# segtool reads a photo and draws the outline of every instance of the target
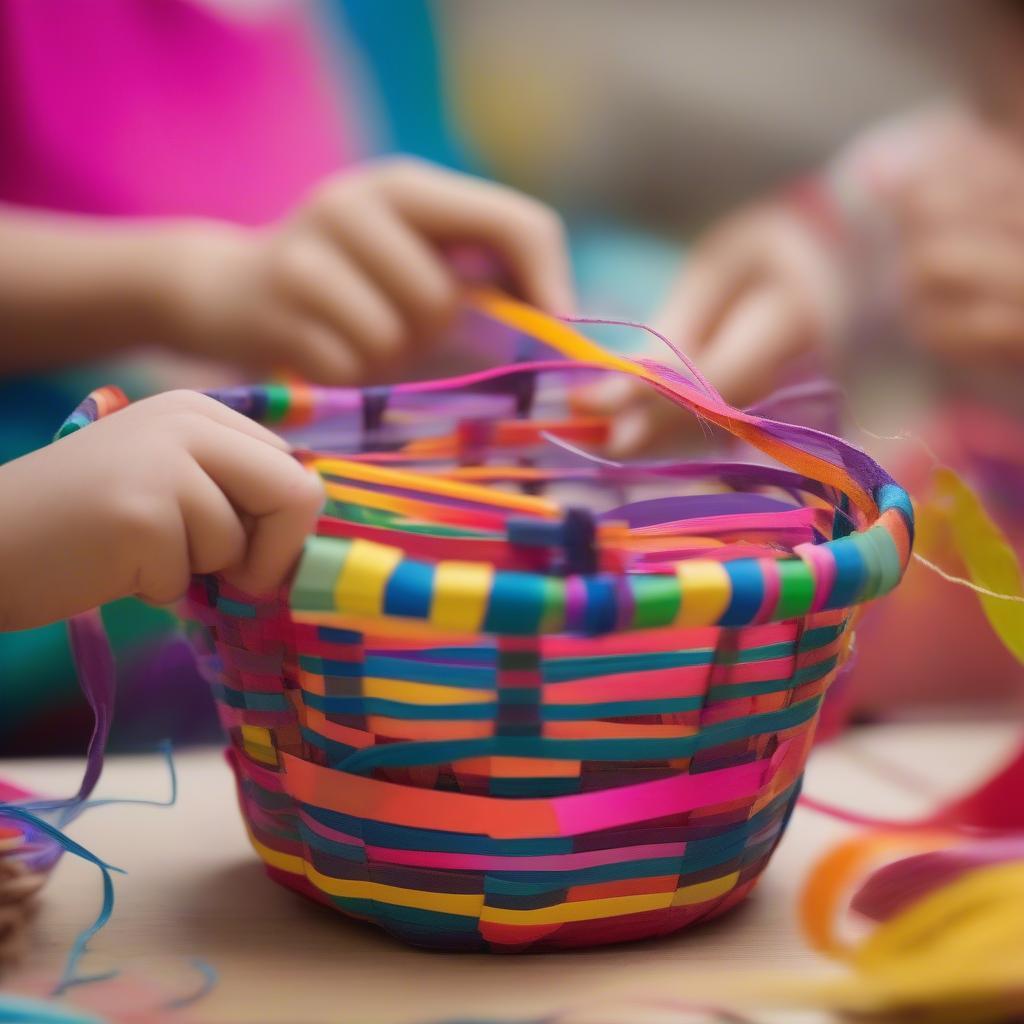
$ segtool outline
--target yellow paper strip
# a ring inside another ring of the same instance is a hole
[[[717,623],[729,603],[731,596],[731,580],[726,570],[720,563],[708,560],[680,562],[675,569],[681,590],[681,604],[676,624],[685,627],[699,627]]]
[[[935,470],[933,480],[937,508],[944,515],[958,553],[973,583],[992,591],[1012,597],[1024,598],[1024,582],[1019,561],[1015,552],[998,526],[987,513],[977,496],[952,469],[942,467]],[[1016,659],[1024,665],[1024,603],[979,594],[979,600],[993,629]]]
[[[458,632],[475,633],[480,629],[486,610],[494,573],[493,567],[485,563],[450,561],[441,561],[436,567],[433,596],[430,612],[430,624],[436,628]]]
[[[382,609],[386,586],[391,574],[404,556],[400,549],[356,538],[352,543],[335,586],[335,604],[339,611],[360,615],[374,616]]]

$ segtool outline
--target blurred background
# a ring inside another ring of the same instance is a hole
[[[988,540],[1000,572],[985,579],[1006,591],[1021,584],[1016,559],[1024,559],[1024,0],[48,0],[0,0],[0,215],[45,211],[99,219],[207,218],[254,229],[286,224],[322,181],[373,158],[403,153],[514,186],[553,206],[565,218],[581,315],[659,323],[735,406],[841,433],[866,449],[911,493],[918,511],[915,550],[936,564],[912,562],[901,586],[857,618],[856,653],[830,691],[822,734],[845,724],[897,717],[1020,720],[1024,705],[1024,628],[1004,643],[1019,619],[986,617],[967,577],[981,581],[939,489],[935,465],[951,466],[978,495],[1002,534],[979,514],[962,520]],[[177,746],[219,741],[214,705],[174,611],[127,599],[102,609],[119,674],[111,751],[152,751],[167,737]],[[130,350],[0,376],[0,464],[49,443],[60,424],[90,390],[113,383],[135,398],[178,386],[206,389],[244,380],[250,368],[197,360],[140,336]],[[81,755],[93,727],[61,622],[0,637],[0,756]],[[609,433],[639,410],[678,459],[695,430],[658,415],[648,388],[635,405],[584,411],[609,417]],[[806,384],[830,386],[826,424],[777,398]],[[644,334],[586,329],[599,340],[635,352]],[[677,298],[697,278],[688,299],[713,310],[697,317]],[[202,285],[231,290],[231,274],[211,274]],[[887,176],[903,160],[911,170],[896,190]],[[260,287],[233,290],[247,311]],[[420,345],[432,375],[437,351]],[[58,276],[40,259],[46,281]]]
[[[1024,4],[1011,0],[559,0],[395,0],[378,4],[349,0],[333,7],[360,79],[370,150],[412,152],[509,183],[553,204],[567,219],[582,313],[659,323],[666,295],[687,273],[688,252],[707,230],[753,202],[777,196],[808,173],[832,180],[838,203],[866,244],[844,271],[853,298],[832,338],[822,332],[828,373],[841,387],[841,417],[814,425],[841,432],[870,449],[925,505],[934,458],[956,467],[978,492],[1019,553],[1024,551],[1024,379],[1020,374],[1024,321],[1014,313],[1000,323],[999,354],[957,309],[998,295],[1016,310],[1024,295],[1024,255],[1024,190]],[[985,624],[976,597],[914,565],[900,591],[866,616],[859,658],[849,682],[855,708],[868,717],[953,707],[958,717],[1024,701],[1024,671]],[[915,170],[892,222],[876,232],[871,205],[856,193],[870,177],[874,139],[884,159],[903,153]],[[950,571],[963,572],[950,536],[938,531],[929,550]],[[811,288],[814,272],[805,267],[785,287]],[[748,335],[749,348],[773,343],[770,327]],[[589,329],[606,344],[629,345],[628,338]],[[917,312],[928,310],[938,328],[922,328]],[[967,133],[949,127],[963,110]],[[800,418],[801,409],[779,409],[781,418]],[[945,349],[933,343],[928,331],[946,336]],[[785,257],[773,269],[786,276]]]
[[[947,4],[917,0],[864,0],[855,4],[809,0],[530,0],[387,0],[343,0],[330,8],[350,47],[348,68],[355,77],[368,149],[381,153],[403,151],[494,176],[555,204],[571,220],[578,275],[588,313],[648,317],[675,270],[681,240],[709,224],[715,217],[823,161],[860,130],[894,113],[933,100],[951,88]]]
[[[1003,105],[996,134],[1012,136],[1011,154],[998,157],[1024,197],[1024,22],[1015,0],[427,0],[96,0],[87,7],[69,5],[58,19],[34,0],[0,1],[0,202],[98,216],[207,216],[258,226],[284,218],[323,177],[380,155],[409,154],[516,186],[555,206],[567,218],[581,313],[651,321],[684,264],[689,244],[724,215],[830,162],[866,129],[983,87]],[[123,673],[115,743],[146,748],[164,735],[211,739],[217,732],[206,687],[180,685],[192,662],[169,613],[128,601],[106,615]],[[13,688],[0,721],[0,747],[11,754],[81,749],[91,718],[79,695],[62,625],[0,637],[0,664],[11,679],[32,678],[38,685]],[[0,380],[0,462],[47,443],[64,417],[93,387],[117,382],[135,397],[182,382],[150,353]],[[891,324],[861,332],[872,344],[853,347],[855,370],[841,379],[876,434],[908,429],[916,393],[962,374],[959,362],[920,356]],[[970,451],[947,445],[945,459],[969,467],[1024,551],[1024,466],[1010,429],[974,418]],[[972,294],[985,292],[988,273],[1016,292],[1014,315],[1024,325],[1024,261],[1010,251],[1011,273],[991,259],[1008,254],[1003,235],[979,242],[969,255]],[[1021,676],[987,632],[973,595],[957,594],[948,613],[987,638],[989,688],[1004,696]],[[963,672],[976,677],[986,656],[915,650],[917,677],[927,689],[937,670],[948,682],[943,695],[963,693]],[[1021,384],[996,361],[992,375],[1019,431]],[[921,466],[905,468],[907,445],[882,459],[910,486],[923,479]],[[986,216],[1012,208],[1001,193],[976,199]],[[208,388],[222,382],[206,367],[186,385]],[[969,152],[959,184],[970,202],[974,183]],[[914,621],[907,609],[888,618],[906,631]],[[1020,365],[1024,326],[1008,344]],[[967,436],[958,424],[944,427],[946,441]],[[1011,232],[1024,239],[1024,215]]]

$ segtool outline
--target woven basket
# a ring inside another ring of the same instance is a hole
[[[329,500],[290,586],[274,599],[255,600],[215,578],[196,579],[187,610],[219,703],[246,826],[271,876],[283,884],[418,945],[450,949],[518,949],[586,946],[665,934],[719,914],[741,901],[757,881],[792,811],[822,698],[849,645],[851,607],[895,586],[908,559],[913,518],[907,495],[861,452],[831,437],[732,410],[705,384],[657,364],[611,356],[567,326],[499,296],[478,296],[467,328],[506,365],[456,380],[355,391],[270,387],[216,392],[224,403],[301,438],[297,453],[324,478]],[[597,369],[632,373],[780,462],[618,465],[584,454],[600,448],[608,424],[571,415],[567,395]],[[78,426],[103,412],[102,394],[84,403],[70,423]]]

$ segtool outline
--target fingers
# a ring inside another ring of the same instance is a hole
[[[164,494],[149,488],[140,492],[133,500],[125,502],[119,516],[118,533],[122,541],[121,553],[126,557],[127,576],[130,582],[126,591],[149,603],[160,606],[172,604],[183,596],[187,589],[192,575],[190,559],[190,533],[197,537],[204,530],[202,521],[186,521],[183,514],[188,490],[194,487],[197,474],[193,463],[179,450],[175,450],[173,460],[166,460],[165,471],[169,486]],[[204,550],[211,546],[199,539],[198,544]]]
[[[769,394],[777,387],[780,375],[786,365],[809,348],[814,336],[814,323],[810,312],[784,287],[765,285],[755,289],[738,304],[705,349],[702,359],[702,370],[730,405],[742,408]]]
[[[944,179],[909,191],[894,209],[898,221],[911,245],[936,233],[944,235],[958,232],[975,233],[982,228],[1005,232],[1019,241],[1024,234],[1024,210],[1021,203],[1024,198],[1024,167],[1018,183],[1003,183],[988,189],[967,177],[956,180]]]
[[[655,328],[690,354],[695,355],[705,347],[718,325],[753,278],[756,265],[754,254],[745,246],[720,251],[713,246],[704,252],[697,252],[682,273],[656,319]]]
[[[343,385],[394,378],[416,343],[434,336],[457,313],[460,287],[452,262],[444,254],[453,242],[480,245],[496,255],[525,299],[553,313],[571,313],[573,301],[565,236],[559,219],[542,204],[503,187],[411,161],[398,161],[328,182],[283,230],[265,235],[260,265],[268,283],[262,309],[253,317],[255,344],[240,343],[240,357],[288,367],[319,383]]]
[[[256,372],[263,374],[286,371],[323,386],[350,387],[365,383],[370,370],[356,347],[340,337],[336,331],[305,310],[268,302],[258,312],[261,332],[247,351],[247,364]]]
[[[912,316],[912,331],[919,342],[953,363],[968,364],[979,361],[1024,367],[1024,306],[992,300],[982,299],[963,302],[953,301],[932,303]]]
[[[960,131],[944,133],[944,144],[920,161],[916,172],[895,197],[894,212],[902,226],[913,235],[925,231],[957,228],[972,231],[981,225],[1002,226],[1018,234],[1024,229],[1024,215],[1021,208],[1024,195],[1024,163],[1017,145],[1007,136],[977,122]]]
[[[973,360],[1017,364],[1024,363],[1024,244],[1001,231],[975,232],[948,231],[914,247],[907,260],[906,300],[911,331],[919,342],[944,358],[962,364]]]
[[[771,392],[776,387],[781,370],[808,347],[813,336],[812,322],[807,313],[784,288],[765,285],[755,288],[735,305],[708,343],[700,358],[701,370],[731,405],[743,407]],[[701,435],[699,417],[653,391],[642,382],[616,376],[577,397],[578,406],[592,413],[613,415],[608,447],[611,457],[622,458],[685,445]]]
[[[313,235],[294,243],[288,253],[282,285],[305,315],[334,333],[338,347],[353,349],[352,356],[373,370],[378,370],[398,362],[408,343],[406,327],[394,305],[378,285],[340,248],[331,244],[327,238]]]
[[[405,319],[407,334],[431,336],[451,320],[457,308],[459,293],[454,276],[436,251],[402,221],[391,208],[382,203],[365,202],[340,210],[332,206],[328,211],[327,227],[336,241],[389,298]]]
[[[197,392],[179,389],[171,391],[134,403],[129,407],[99,421],[91,430],[120,430],[122,421],[129,418],[140,418],[148,420],[153,415],[172,415],[179,413],[184,416],[198,416],[231,429],[282,451],[290,451],[288,443],[267,428],[209,396]],[[117,427],[105,427],[104,424],[113,424]]]
[[[342,340],[336,332],[318,320],[298,317],[290,321],[287,337],[290,367],[305,379],[329,386],[349,387],[366,383],[371,375],[370,367],[355,347]]]
[[[181,459],[176,445],[165,461],[168,478],[175,480],[177,505],[141,494],[130,505],[129,532],[137,538],[139,553],[133,589],[137,597],[157,605],[171,604],[183,595],[193,574],[218,572],[245,562],[250,541],[246,531],[251,509],[219,481],[208,476],[189,458]],[[212,398],[194,392],[176,391],[145,400],[124,411],[142,419],[159,415],[162,431],[175,431],[179,444],[204,450],[211,444],[226,457],[220,465],[227,467],[231,453],[261,452],[268,467],[268,484],[280,474],[293,468],[304,474],[288,453],[289,446],[272,432]],[[253,502],[252,495],[239,494],[239,498]],[[275,579],[266,584],[270,589],[281,580]],[[278,467],[275,475],[268,466]]]
[[[166,479],[174,497],[162,500],[145,493],[129,506],[127,534],[135,539],[137,548],[134,592],[146,601],[164,605],[181,598],[193,574],[227,572],[232,583],[253,594],[271,592],[285,579],[315,521],[323,499],[319,481],[291,457],[281,439],[211,399],[188,393],[172,393],[134,407],[143,415],[166,414],[157,422],[162,435],[175,431],[174,443],[164,457]]]
[[[287,455],[251,439],[232,437],[223,432],[211,431],[196,439],[189,447],[197,463],[216,484],[241,518],[249,523],[247,548],[240,562],[228,558],[233,549],[223,548],[222,564],[209,571],[227,570],[228,581],[249,593],[260,594],[272,591],[281,583],[293,566],[322,506],[323,494],[319,480]],[[190,538],[197,537],[204,525],[189,521],[187,529]]]
[[[380,191],[399,218],[434,242],[478,242],[493,250],[506,264],[524,298],[552,314],[569,314],[574,306],[570,267],[564,231],[560,219],[543,204],[502,186],[424,165],[404,162],[385,169],[379,180]]]
[[[742,224],[720,232],[697,250],[684,268],[655,321],[655,328],[689,354],[696,356],[707,347],[718,326],[755,279],[758,247],[752,238],[749,243],[742,238]],[[628,456],[651,447],[658,429],[656,419],[661,403],[669,404],[668,421],[672,420],[671,403],[650,397],[650,389],[641,382],[614,374],[577,394],[575,400],[578,407],[593,414],[615,415],[608,449],[614,456]]]
[[[927,302],[930,296],[941,299],[975,297],[1000,302],[1024,304],[1024,245],[1020,239],[1015,239],[997,231],[969,233],[951,230],[913,247],[908,256],[907,277],[912,297]]]
[[[709,237],[689,261],[655,321],[658,330],[698,360],[702,371],[729,402],[744,404],[761,393],[762,375],[784,359],[795,345],[786,328],[776,325],[781,299],[766,302],[765,294],[795,290],[785,269],[793,259],[793,227],[781,213],[768,209],[754,209],[741,214]],[[578,395],[578,406],[593,413],[614,415],[609,445],[610,453],[619,458],[692,437],[696,431],[696,418],[656,395],[639,382],[613,377]]]
[[[245,558],[248,541],[245,525],[223,489],[210,477],[202,472],[191,473],[180,499],[180,511],[184,522],[189,574],[215,573],[227,567],[240,564]]]
[[[29,869],[17,856],[18,849],[24,846],[26,841],[23,835],[16,833],[13,837],[0,845],[0,908],[12,904],[23,904],[39,892],[46,880],[46,875]]]
[[[765,205],[741,211],[709,234],[692,255],[656,319],[655,326],[690,354],[696,355],[707,346],[736,303],[754,286],[765,280],[806,277],[808,239],[806,229],[785,210]]]
[[[193,573],[226,572],[230,580],[254,595],[273,591],[287,575],[313,527],[324,497],[320,482],[291,457],[284,443],[240,415],[199,394],[174,393],[142,402],[0,468],[0,516],[10,527],[0,538],[0,559],[6,567],[9,586],[0,586],[0,629],[32,628],[132,594],[161,605],[175,601],[185,592]]]
[[[26,899],[0,905],[0,966],[21,959],[24,955],[27,944],[28,923],[36,910],[36,902]],[[40,883],[45,880],[45,876],[37,875]]]

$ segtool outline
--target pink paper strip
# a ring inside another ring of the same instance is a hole
[[[557,855],[537,856],[504,856],[394,849],[367,846],[367,856],[373,860],[397,864],[447,869],[509,871],[565,871],[661,857],[682,857],[686,848],[686,843],[633,845],[611,850],[584,851]]]

